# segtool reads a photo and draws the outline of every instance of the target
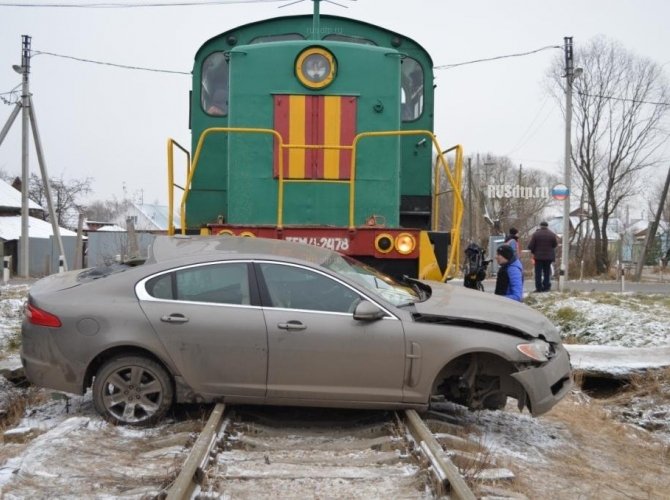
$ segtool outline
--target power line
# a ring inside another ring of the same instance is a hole
[[[0,93],[0,95],[7,95],[11,94],[16,93],[18,88],[21,87],[22,84],[18,84],[18,85],[14,87],[14,88],[9,91],[4,92]]]
[[[19,84],[9,91],[4,92],[0,93],[0,101],[7,105],[13,105],[20,100],[19,92],[19,88],[23,84]],[[9,96],[8,98],[3,96]]]
[[[435,66],[434,69],[438,70],[443,69],[450,69],[461,66],[483,62],[486,62],[503,59],[516,57],[520,57],[534,54],[545,50],[552,49],[562,49],[562,46],[546,46],[530,51],[524,52],[504,55],[462,62],[458,63]]]
[[[619,101],[646,104],[664,106],[670,106],[670,103],[664,102],[660,102],[640,100],[635,99],[610,96],[595,94],[591,94],[583,92],[577,91],[578,95],[597,98],[604,99],[609,99]]]
[[[554,110],[551,108],[542,121],[536,126],[535,125],[550,97],[547,95],[542,103],[542,104],[533,119],[516,144],[505,156],[509,156],[520,149],[537,133],[552,114]]]
[[[191,75],[190,72],[143,67],[139,66],[134,66],[87,59],[71,56],[43,51],[32,51],[36,55],[47,55],[62,58],[83,62],[104,65],[126,69],[172,74]]]
[[[196,0],[192,1],[184,1],[172,3],[165,2],[145,3],[122,3],[118,2],[75,4],[55,3],[34,3],[0,2],[0,7],[40,8],[68,8],[91,9],[130,8],[174,7],[203,6],[234,4],[263,3],[279,2],[285,0],[205,0],[199,1]]]

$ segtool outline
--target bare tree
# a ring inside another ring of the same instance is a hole
[[[108,200],[96,200],[87,205],[84,209],[85,216],[89,220],[104,222],[112,222],[121,214],[126,212],[131,203],[131,201],[127,199],[119,200],[115,198]]]
[[[528,235],[543,217],[543,213],[552,200],[550,196],[550,189],[557,182],[554,177],[544,172],[515,165],[506,157],[494,157],[488,156],[479,169],[479,187],[485,210],[489,218],[489,225],[493,225],[494,232],[503,233],[511,227],[516,227],[522,235]]]
[[[551,187],[557,183],[555,177],[541,171],[513,164],[509,158],[486,155],[484,161],[472,163],[472,187],[467,186],[468,178],[464,176],[463,194],[466,208],[469,204],[468,196],[472,196],[472,217],[473,239],[476,243],[486,246],[490,235],[503,233],[516,226],[522,237],[526,237],[541,219],[544,211],[552,200],[549,194]],[[470,223],[467,219],[468,211],[466,210],[463,226],[470,228]],[[466,238],[469,234],[462,233]]]
[[[659,65],[648,59],[634,55],[616,42],[597,36],[582,49],[575,52],[575,65],[582,68],[583,73],[574,80],[574,108],[572,164],[579,174],[579,182],[593,227],[596,270],[599,274],[607,271],[609,264],[607,226],[624,200],[639,192],[643,170],[657,163],[657,153],[665,138],[661,129],[661,123],[668,109],[668,84]],[[550,73],[553,92],[559,103],[563,104],[563,89],[565,84],[562,59],[556,59]]]
[[[649,256],[650,250],[654,244],[657,230],[666,210],[668,206],[668,194],[670,187],[670,169],[668,169],[666,180],[658,198],[658,206],[656,210],[654,219],[647,229],[647,233],[643,250],[640,258],[637,264],[635,276],[636,281],[640,280],[645,262]],[[668,256],[663,256],[664,266],[667,265]],[[670,255],[670,249],[666,252]]]
[[[62,176],[59,178],[50,178],[49,183],[53,198],[54,207],[59,226],[76,229],[78,214],[82,208],[80,201],[81,197],[91,192],[91,178],[65,180]],[[42,206],[46,206],[47,202],[44,185],[41,178],[35,174],[31,174],[29,186],[29,198]],[[48,214],[45,214],[45,220],[48,220]]]
[[[646,193],[647,209],[650,214],[654,214],[658,209],[663,192],[663,186],[662,180],[660,180],[652,186],[650,191]],[[666,198],[662,208],[661,221],[670,222],[670,196],[666,197]]]

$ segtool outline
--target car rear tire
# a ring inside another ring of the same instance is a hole
[[[170,377],[164,368],[156,362],[148,358],[140,356],[123,356],[110,359],[99,368],[93,384],[93,400],[96,410],[108,421],[115,424],[138,426],[148,426],[152,425],[164,416],[173,403],[174,392]]]

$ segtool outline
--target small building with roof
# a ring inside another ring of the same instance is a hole
[[[31,276],[41,276],[58,271],[59,247],[53,235],[53,228],[51,223],[44,220],[45,209],[33,201],[29,200],[29,215],[28,219],[29,237],[29,268]],[[11,257],[11,263],[12,273],[16,272],[18,261],[18,243],[22,233],[22,196],[21,192],[5,181],[0,179],[0,258]],[[76,233],[64,228],[59,228],[65,249],[66,259],[71,266],[74,262],[76,239]]]

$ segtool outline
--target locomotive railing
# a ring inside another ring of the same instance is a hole
[[[461,145],[456,145],[442,152],[438,149],[438,154],[435,161],[435,171],[433,205],[433,229],[438,231],[439,221],[439,212],[440,198],[442,195],[452,193],[454,197],[453,202],[450,254],[447,268],[442,277],[442,281],[448,278],[453,278],[458,271],[459,266],[460,248],[460,231],[463,213],[462,189],[463,153],[463,149]],[[443,156],[454,151],[454,176],[449,178],[451,189],[443,192],[437,190],[441,185],[441,171],[438,167],[438,162],[444,166],[446,172],[449,173],[448,164]]]
[[[442,277],[442,281],[455,276],[457,272],[460,253],[460,228],[463,214],[462,183],[462,162],[463,154],[461,145],[457,145],[443,152],[434,134],[427,130],[405,130],[399,131],[364,132],[357,135],[354,139],[352,146],[350,197],[350,214],[349,223],[350,229],[354,229],[355,171],[356,148],[360,140],[369,137],[408,136],[425,136],[430,138],[437,153],[434,184],[433,205],[433,216],[432,227],[433,231],[438,231],[439,203],[439,196],[444,193],[438,192],[441,179],[440,171],[445,173],[453,192],[453,207],[450,251],[447,265]],[[454,165],[454,173],[452,174],[447,161],[443,155],[452,151],[456,151]],[[438,167],[442,165],[442,170]]]
[[[182,151],[186,156],[187,165],[186,168],[186,183],[188,184],[191,167],[191,159],[190,152],[174,140],[169,137],[167,144],[168,170],[168,203],[169,207],[168,216],[168,235],[174,235],[175,230],[174,223],[174,186],[185,192],[185,188],[174,183],[174,148],[176,147]],[[181,218],[182,223],[181,225],[185,227],[185,219]]]
[[[188,226],[186,219],[186,205],[191,189],[192,180],[197,169],[204,142],[208,136],[217,133],[240,133],[270,135],[276,139],[280,152],[286,149],[306,149],[351,150],[351,174],[349,180],[309,179],[284,179],[283,154],[278,154],[278,186],[277,229],[283,229],[284,187],[285,183],[330,183],[349,184],[349,209],[348,226],[351,231],[355,231],[356,167],[356,154],[359,142],[364,139],[375,137],[406,136],[419,135],[430,138],[437,153],[434,183],[432,230],[438,231],[439,196],[444,193],[438,192],[443,171],[451,185],[453,196],[453,205],[450,252],[447,266],[443,275],[443,280],[454,275],[457,269],[460,253],[460,228],[463,212],[463,202],[461,194],[462,170],[462,148],[459,144],[443,152],[434,134],[426,130],[363,132],[356,135],[351,145],[326,145],[284,144],[282,137],[276,130],[259,128],[216,127],[206,129],[200,136],[192,162],[187,169],[187,179],[180,207],[181,223],[181,231],[184,235]],[[173,213],[174,203],[172,192],[174,184],[173,151],[174,146],[189,154],[171,138],[168,142],[168,171],[170,191],[169,202],[169,213]],[[456,150],[453,173],[443,155]],[[174,226],[170,215],[168,234],[174,234]]]

